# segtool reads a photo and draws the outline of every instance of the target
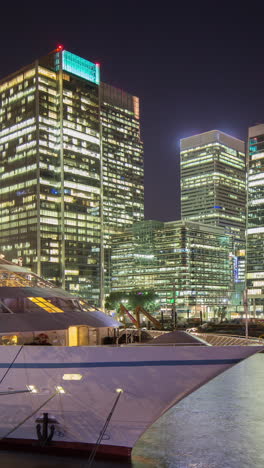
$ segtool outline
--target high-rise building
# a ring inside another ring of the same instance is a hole
[[[122,228],[132,224],[143,219],[144,215],[143,159],[142,156],[142,143],[140,139],[139,110],[139,99],[121,90],[107,84],[101,82],[100,89],[100,105],[102,129],[103,157],[103,198],[105,233],[105,238],[111,234],[118,231]]]
[[[97,302],[104,292],[104,255],[103,246],[108,244],[108,234],[143,218],[143,154],[139,128],[139,103],[137,98],[100,82],[100,66],[60,48],[0,81],[0,156],[1,160],[0,213],[0,250],[10,261],[22,257],[24,265],[48,279],[56,282],[71,291]]]
[[[247,162],[248,170],[248,208],[247,231],[247,289],[249,301],[252,307],[253,314],[264,315],[264,124],[260,124],[249,128],[249,137]]]
[[[238,238],[244,238],[245,230],[246,181],[245,172],[245,142],[217,130],[207,132],[189,137],[181,140],[181,215],[183,219],[221,226]]]
[[[246,205],[246,180],[245,157],[245,143],[240,140],[217,130],[207,132],[186,138],[181,140],[181,209],[182,219],[210,224],[223,227],[226,233],[231,235],[230,257],[233,263],[233,278],[232,293],[230,302],[231,306],[237,306],[241,304],[245,281],[245,227]]]
[[[168,307],[175,300],[177,311],[202,313],[207,317],[213,317],[215,308],[227,306],[230,291],[232,263],[229,255],[231,247],[231,237],[225,233],[225,228],[186,221],[161,222],[157,221],[142,221],[129,228],[125,229],[123,233],[113,236],[112,243],[112,292],[127,292],[135,290],[142,293],[149,289],[154,289],[159,296],[161,305]]]
[[[110,277],[111,235],[121,231],[124,227],[131,226],[134,222],[142,220],[144,216],[143,154],[142,142],[140,138],[139,103],[138,98],[102,82],[100,88],[100,107],[102,138],[103,177],[102,181],[103,191],[103,221],[104,243],[104,290],[107,294],[110,290]]]

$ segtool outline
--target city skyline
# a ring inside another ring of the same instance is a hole
[[[114,6],[101,8],[94,6],[83,7],[73,12],[54,6],[51,17],[49,9],[29,25],[23,9],[20,16],[18,8],[17,17],[11,16],[11,7],[5,6],[6,17],[10,19],[1,29],[0,36],[5,46],[1,52],[1,63],[0,78],[54,49],[60,43],[77,55],[102,63],[103,80],[130,93],[141,99],[142,133],[145,149],[145,210],[147,219],[174,220],[180,218],[179,166],[180,157],[179,145],[180,139],[214,129],[218,129],[242,140],[246,139],[248,127],[263,120],[263,101],[261,92],[264,72],[264,65],[259,57],[264,41],[259,27],[260,17],[257,13],[229,6],[228,13],[223,9],[215,14],[202,6],[193,6],[190,10],[183,6],[175,9],[161,11],[144,7],[132,18]]]

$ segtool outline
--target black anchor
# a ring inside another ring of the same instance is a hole
[[[37,435],[38,439],[41,443],[42,447],[49,443],[52,439],[54,434],[55,428],[55,424],[58,424],[57,423],[56,419],[48,417],[48,413],[43,413],[43,417],[37,419],[36,422],[38,423],[36,427]],[[49,428],[49,423],[53,423],[50,427],[50,431]],[[42,426],[42,433],[41,430],[41,424]]]

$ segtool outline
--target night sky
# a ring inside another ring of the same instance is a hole
[[[12,3],[8,6],[2,6],[1,13],[0,40],[1,78],[54,49],[59,44],[63,44],[66,49],[89,60],[100,62],[102,80],[139,97],[141,101],[142,136],[145,148],[145,209],[146,219],[174,220],[180,218],[179,142],[181,138],[213,129],[219,129],[241,139],[246,139],[248,126],[264,121],[264,32],[263,23],[264,11],[263,2],[252,2],[243,6],[241,2],[180,2],[174,2],[172,7],[168,2],[151,3],[135,2],[100,2],[100,6],[92,2],[77,0],[68,4],[64,2],[44,2],[34,3],[34,7],[28,2]]]

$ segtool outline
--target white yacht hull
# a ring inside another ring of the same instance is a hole
[[[194,346],[138,346],[131,347],[69,347],[25,346],[14,360],[20,348],[16,346],[4,346],[0,348],[0,382],[3,377],[0,387],[0,437],[4,443],[20,443],[37,446],[36,419],[41,417],[44,412],[57,420],[55,432],[50,447],[90,448],[96,443],[118,395],[116,389],[123,389],[99,447],[100,452],[119,455],[129,455],[138,438],[167,410],[196,389],[238,362],[263,349],[259,347],[234,346],[218,347]],[[81,380],[63,380],[64,374],[81,374]],[[10,392],[27,389],[31,385],[37,393],[19,393],[11,394]],[[55,393],[58,386],[62,387],[65,393]]]

